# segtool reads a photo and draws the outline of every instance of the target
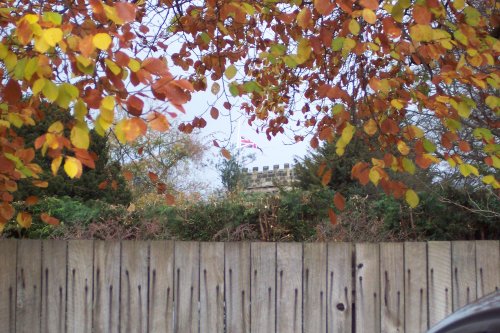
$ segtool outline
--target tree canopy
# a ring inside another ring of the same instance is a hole
[[[220,113],[238,108],[248,116],[248,122],[271,138],[279,134],[290,134],[296,141],[309,140],[314,149],[323,141],[335,144],[337,155],[342,156],[353,137],[365,142],[369,149],[382,152],[382,158],[361,159],[353,167],[350,174],[362,184],[371,182],[397,198],[403,197],[412,208],[420,202],[416,192],[399,179],[392,179],[387,171],[413,174],[417,169],[446,163],[466,177],[476,177],[478,186],[500,187],[498,172],[500,165],[499,126],[500,99],[498,95],[499,76],[498,3],[492,0],[314,0],[310,1],[294,0],[194,0],[124,1],[78,0],[69,2],[56,0],[5,0],[0,5],[0,110],[0,226],[16,215],[11,203],[19,180],[26,178],[41,188],[48,185],[38,177],[43,169],[33,161],[36,150],[52,159],[51,170],[56,175],[61,167],[70,178],[81,177],[83,166],[94,167],[94,157],[89,152],[91,128],[101,135],[112,130],[120,142],[133,142],[148,131],[167,131],[176,112],[184,112],[192,93],[209,90],[224,102],[222,111],[214,103],[204,114],[180,125],[179,129],[186,133],[205,126],[208,115],[217,120]],[[41,103],[52,103],[67,111],[74,120],[68,124],[55,121],[30,147],[14,128],[35,125],[43,112]],[[22,225],[32,217],[18,211],[16,220]],[[332,173],[325,168],[322,177],[326,185]],[[222,148],[222,154],[229,158],[228,151]]]

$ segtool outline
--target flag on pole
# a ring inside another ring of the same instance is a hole
[[[260,150],[262,153],[262,149],[255,143],[249,139],[243,136],[240,136],[240,147],[243,148],[256,148]]]

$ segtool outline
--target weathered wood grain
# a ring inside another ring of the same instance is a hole
[[[326,295],[327,297],[327,247],[326,243],[305,243],[303,246],[303,321],[304,332],[326,332],[327,318]]]
[[[288,332],[293,333],[298,332],[302,332],[302,270],[303,248],[301,243],[277,243],[277,299],[276,308],[277,332]]]
[[[174,329],[174,241],[151,241],[150,246],[150,268],[149,291],[149,331],[154,332],[171,333]]]
[[[120,276],[121,254],[121,244],[117,241],[94,241],[94,304],[93,327],[95,333],[119,333],[119,324]]]
[[[259,333],[274,332],[276,321],[275,305],[276,287],[276,243],[251,243],[251,268],[252,272],[251,277],[251,328],[252,332]]]
[[[93,287],[93,241],[89,240],[72,240],[68,242],[68,259],[67,294],[67,332],[76,333],[92,333],[92,317],[93,313],[92,309]]]
[[[380,243],[380,262],[381,302],[381,332],[385,333],[394,332],[403,332],[405,325],[405,307],[404,268],[404,243]]]
[[[0,240],[0,332],[11,333],[15,332],[16,290],[16,265],[17,241],[13,239]]]
[[[199,328],[199,314],[198,310],[199,292],[199,242],[175,242],[174,258],[175,268],[174,276],[175,290],[175,294],[174,298],[175,304],[175,311],[174,332],[179,333],[197,333]]]
[[[224,332],[224,243],[204,242],[200,244],[200,333],[211,333]]]
[[[147,333],[148,315],[148,269],[149,249],[148,242],[142,241],[124,241],[121,245],[121,262],[120,315],[120,333]]]
[[[379,244],[362,243],[355,245],[356,257],[356,320],[356,331],[362,333],[376,333],[380,332],[381,317],[380,304],[380,276],[379,253]]]
[[[228,333],[243,333],[250,332],[250,270],[251,266],[250,259],[250,243],[244,242],[237,243],[225,243],[225,285],[226,319],[226,329]]]
[[[500,241],[490,240],[488,241],[476,241],[476,269],[477,291],[477,297],[479,298],[496,291],[500,289],[500,254],[499,249]]]
[[[428,295],[429,317],[429,327],[433,326],[450,314],[452,311],[452,296],[451,273],[451,242],[433,242],[428,242]]]
[[[476,291],[477,287],[476,284],[476,263],[475,242],[461,241],[454,241],[452,244],[452,278],[453,300],[453,312],[464,306],[476,300]]]
[[[41,288],[42,260],[42,254],[41,241],[37,240],[23,240],[18,242],[17,253],[17,285],[16,320],[16,332],[23,333],[36,333],[40,332],[41,308],[42,293]]]
[[[328,243],[328,260],[327,267],[328,271],[327,302],[327,326],[328,332],[352,332],[352,305],[353,301],[352,297],[353,287],[353,247],[351,243]]]
[[[428,308],[427,295],[427,248],[425,242],[407,242],[404,244],[405,276],[405,333],[422,333],[427,331],[428,316],[427,315]]]

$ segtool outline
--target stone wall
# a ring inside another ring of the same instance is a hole
[[[265,165],[260,172],[258,167],[256,167],[251,170],[244,168],[242,170],[247,176],[247,185],[245,190],[248,192],[277,192],[281,186],[286,189],[290,189],[295,180],[295,175],[293,167],[286,163],[281,170],[279,165],[274,165],[272,169]]]

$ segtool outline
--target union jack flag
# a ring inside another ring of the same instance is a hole
[[[255,143],[249,139],[243,136],[241,136],[240,139],[240,147],[243,148],[256,148],[260,150],[262,153],[262,149]]]

